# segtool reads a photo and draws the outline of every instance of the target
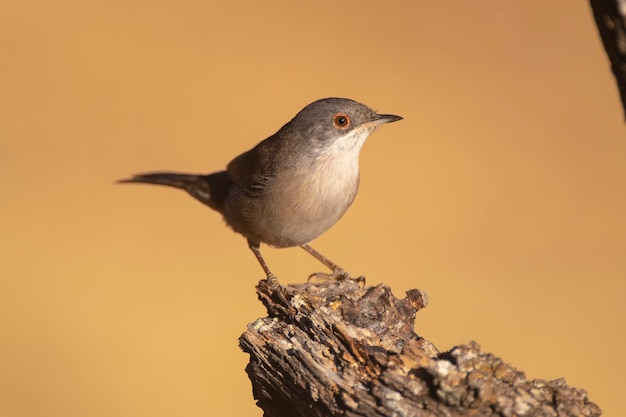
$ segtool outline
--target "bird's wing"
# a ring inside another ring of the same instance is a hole
[[[275,165],[273,155],[274,155],[273,142],[266,139],[250,150],[234,158],[227,166],[227,172],[231,180],[239,186],[250,195],[260,195],[267,184],[271,182],[274,177]]]

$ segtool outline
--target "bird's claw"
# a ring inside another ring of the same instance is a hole
[[[270,272],[270,273],[267,274],[266,280],[270,286],[271,287],[275,287],[279,285],[279,281],[277,277],[277,276]]]
[[[364,276],[355,277],[351,277],[349,273],[341,268],[338,268],[331,273],[318,272],[310,274],[308,278],[307,277],[307,282],[313,279],[321,281],[343,281],[350,280],[355,282],[364,288],[366,280]]]

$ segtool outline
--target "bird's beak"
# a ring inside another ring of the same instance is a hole
[[[396,115],[386,114],[375,114],[371,121],[367,122],[362,125],[365,128],[374,128],[383,124],[389,123],[401,120],[404,118]]]

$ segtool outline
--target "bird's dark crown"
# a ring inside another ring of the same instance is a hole
[[[341,137],[364,123],[369,122],[375,119],[377,115],[375,111],[364,105],[351,99],[341,98],[325,98],[316,101],[306,106],[288,123],[281,130],[288,130],[292,132],[297,132],[304,137],[323,142]]]

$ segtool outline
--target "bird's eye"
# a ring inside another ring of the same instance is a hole
[[[332,120],[333,124],[337,129],[342,130],[346,130],[350,125],[350,119],[347,115],[342,113],[339,113],[334,115]]]

